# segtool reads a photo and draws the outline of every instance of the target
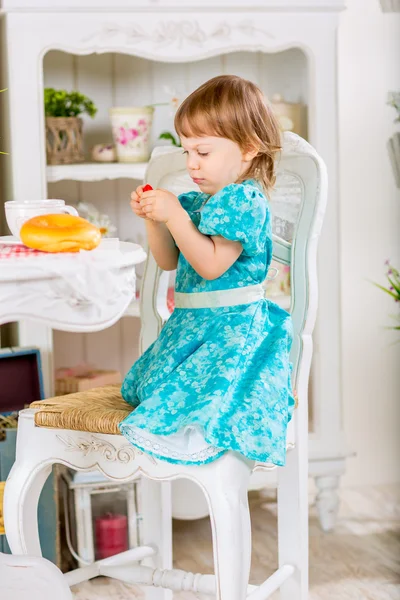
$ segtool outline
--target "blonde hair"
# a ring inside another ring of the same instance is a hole
[[[177,133],[186,137],[198,137],[209,135],[227,138],[237,143],[243,152],[257,150],[258,152],[245,173],[238,179],[237,184],[246,179],[257,179],[268,194],[275,184],[275,171],[274,167],[276,155],[281,149],[281,141],[279,124],[271,108],[257,85],[240,77],[232,75],[221,75],[213,78],[204,83],[187,97],[179,107],[176,113],[174,125]]]

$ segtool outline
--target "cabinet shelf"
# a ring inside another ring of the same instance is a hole
[[[148,163],[103,163],[98,162],[94,163],[85,163],[58,165],[48,165],[46,169],[47,182],[56,182],[64,180],[70,180],[88,182],[100,181],[108,179],[111,180],[123,178],[134,179],[142,181],[144,178]]]

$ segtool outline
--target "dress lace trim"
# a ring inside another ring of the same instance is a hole
[[[219,456],[225,450],[210,445],[200,450],[193,452],[183,452],[176,449],[172,449],[163,443],[163,439],[156,439],[160,437],[141,429],[128,425],[120,427],[124,435],[130,442],[141,449],[145,452],[147,451],[157,456],[187,462],[202,462],[210,460],[213,457]]]

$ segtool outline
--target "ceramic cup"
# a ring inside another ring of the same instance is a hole
[[[20,230],[24,222],[31,218],[39,215],[65,213],[71,214],[75,216],[79,216],[77,211],[74,207],[66,205],[64,200],[58,199],[44,199],[42,200],[18,201],[9,201],[5,202],[5,213],[8,226],[11,232],[16,238],[20,239]]]
[[[118,162],[131,163],[148,161],[150,154],[150,134],[154,110],[153,106],[144,106],[142,107],[115,107],[110,109],[110,113],[113,137],[117,155]]]

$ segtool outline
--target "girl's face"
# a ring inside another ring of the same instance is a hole
[[[213,136],[192,137],[188,138],[181,136],[181,142],[184,152],[187,156],[187,169],[194,182],[197,184],[202,192],[213,195],[227,185],[233,183],[246,171],[257,152],[249,153],[243,153],[238,144],[230,139]]]

